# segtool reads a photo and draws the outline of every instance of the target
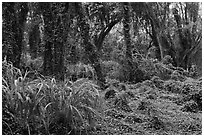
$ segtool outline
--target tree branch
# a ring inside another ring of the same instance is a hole
[[[104,41],[104,39],[108,33],[109,33],[113,26],[117,24],[121,19],[121,18],[118,19],[113,21],[106,26],[100,33],[98,37],[96,42],[96,46],[99,52],[101,50],[103,41]]]

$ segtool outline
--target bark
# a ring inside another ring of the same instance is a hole
[[[99,60],[99,59],[96,47],[92,44],[91,44],[90,40],[89,31],[89,26],[86,21],[86,17],[85,12],[81,4],[82,3],[75,3],[76,10],[77,8],[78,10],[79,19],[78,17],[79,22],[79,26],[81,31],[81,36],[83,40],[83,44],[85,49],[85,53],[89,60],[96,72],[98,82],[102,89],[103,88],[105,87],[105,81],[104,74],[103,76],[101,69],[102,71],[101,66]]]
[[[184,30],[183,32],[182,28],[182,24],[180,15],[178,14],[178,10],[176,9],[175,8],[173,12],[175,20],[177,24],[178,30],[177,32],[179,36],[181,49],[182,50],[178,51],[178,57],[177,66],[182,67],[185,69],[187,69],[188,63],[188,58],[189,57],[185,56],[186,51],[188,51],[191,47],[192,42],[191,39],[191,32],[190,34],[189,30]]]
[[[64,65],[64,50],[65,52],[64,46],[65,48],[64,43],[62,43],[62,45],[60,47],[60,51],[61,55],[60,53],[59,65],[60,71],[60,75],[59,79],[63,81],[64,81],[65,76],[64,78],[65,74]]]
[[[43,63],[44,67],[44,74],[47,75],[52,75],[53,74],[52,59],[52,46],[51,48],[52,43],[50,42],[46,42],[45,46],[44,57],[44,65]]]
[[[146,12],[147,16],[150,21],[151,26],[152,30],[152,35],[149,36],[151,37],[154,44],[157,49],[156,51],[156,55],[157,59],[161,60],[165,55],[164,50],[165,50],[165,46],[167,45],[163,44],[166,38],[164,37],[166,37],[164,33],[163,34],[163,30],[164,30],[166,26],[165,27],[166,19],[166,14],[169,4],[168,2],[165,7],[165,12],[164,16],[165,15],[161,21],[160,22],[157,18],[157,16],[153,10],[151,6],[152,5],[146,4],[143,6],[146,8]]]
[[[16,3],[10,2],[5,2],[3,3],[2,4],[2,24],[3,22],[2,29],[2,44],[5,46],[2,46],[2,59],[6,58],[4,57],[6,56],[7,61],[10,61],[14,63],[16,59],[16,56],[13,56],[13,51],[16,46],[16,42],[13,35],[11,34],[14,33],[15,35],[16,27],[16,22],[15,13],[16,13],[14,8],[15,4]],[[11,46],[12,47],[7,46],[8,42]],[[10,49],[12,50],[9,50]]]
[[[98,51],[101,51],[102,45],[105,38],[106,37],[113,27],[113,26],[117,24],[121,19],[120,18],[111,22],[101,31],[99,35],[95,41],[95,45],[96,45]]]
[[[131,50],[132,52],[131,38],[129,30],[130,32],[130,21],[129,8],[129,4],[125,2],[126,3],[123,3],[124,16],[123,23],[123,27],[124,37],[126,48],[126,60],[127,64],[125,66],[127,70],[128,74],[127,75],[127,79],[128,81],[132,81],[132,70],[133,66],[132,55]]]
[[[14,64],[15,67],[19,68],[23,67],[20,65],[21,61],[22,48],[23,42],[23,34],[24,30],[23,30],[25,22],[26,22],[26,19],[28,11],[27,3],[16,3],[14,8],[17,8],[15,9],[20,11],[19,12],[15,11],[16,12],[17,12],[15,16],[15,23],[13,25],[13,31],[15,34],[14,38],[15,36],[16,45],[18,46],[13,47],[13,56],[15,57],[14,61],[15,60],[13,64]],[[22,10],[19,10],[20,9]]]
[[[135,61],[133,65],[132,52],[132,48],[130,32],[130,15],[129,11],[130,11],[129,7],[129,3],[123,3],[124,14],[123,25],[124,38],[126,47],[126,57],[125,61],[127,61],[123,64],[125,65],[124,67],[126,68],[125,73],[124,75],[128,76],[126,77],[129,82],[137,83],[142,81],[146,78],[144,78],[144,74],[138,67],[138,65]]]
[[[35,25],[33,29],[30,33],[29,40],[30,50],[32,54],[32,57],[35,58],[37,57],[37,52],[39,47],[40,41],[40,34],[39,29],[37,24],[36,27]]]
[[[43,63],[44,73],[46,75],[51,75],[53,74],[52,59],[53,58],[52,55],[52,50],[53,42],[52,38],[53,34],[52,28],[53,30],[53,20],[52,13],[50,9],[51,8],[50,3],[40,3],[40,5],[39,5],[41,9],[44,19],[45,27],[44,26],[45,30],[45,34],[46,40],[45,38],[45,43],[44,47],[45,45],[44,58],[44,65]]]
[[[161,60],[162,56],[163,56],[161,52],[161,48],[162,48],[159,42],[158,33],[156,30],[155,25],[153,21],[151,21],[152,30],[152,34],[151,37],[154,44],[157,49],[156,52],[156,58],[160,60]]]

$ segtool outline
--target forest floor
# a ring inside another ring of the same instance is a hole
[[[200,101],[198,95],[198,91],[202,94],[202,80],[197,80],[189,78],[183,82],[171,80],[158,82],[147,80],[137,84],[132,85],[128,85],[124,84],[127,90],[123,91],[124,94],[118,96],[117,92],[113,94],[111,92],[116,91],[108,89],[102,92],[101,95],[106,99],[105,104],[104,121],[99,120],[95,129],[89,132],[88,134],[103,135],[164,135],[198,135],[202,134],[202,96]],[[121,85],[116,84],[115,89],[118,88],[118,92]],[[128,96],[123,95],[125,94]]]
[[[14,79],[13,72],[9,69],[9,65],[5,66],[3,73],[5,77],[3,81],[2,90],[2,118],[3,125],[2,132],[5,134],[64,134],[101,135],[202,135],[202,78],[194,79],[190,77],[172,77],[167,80],[161,80],[159,76],[154,76],[150,79],[136,84],[122,83],[116,80],[111,79],[107,79],[107,89],[102,90],[97,86],[93,86],[95,81],[87,79],[80,79],[70,85],[63,83],[57,83],[54,78],[44,80],[39,78],[34,81],[32,77],[30,82],[20,76],[17,80]],[[79,106],[84,107],[83,104],[87,102],[97,107],[86,107],[82,112]],[[80,128],[77,123],[77,122],[81,120]],[[100,115],[91,115],[96,112]],[[90,114],[88,110],[92,110]],[[86,123],[88,118],[88,126]],[[98,97],[91,96],[92,94]]]

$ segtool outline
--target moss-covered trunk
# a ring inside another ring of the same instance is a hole
[[[78,19],[80,30],[81,35],[83,43],[85,49],[85,53],[88,58],[89,62],[91,63],[94,68],[96,72],[98,82],[102,89],[103,88],[105,87],[105,78],[102,72],[101,66],[99,60],[98,53],[96,48],[93,44],[92,45],[90,41],[89,30],[89,26],[86,20],[85,12],[83,8],[81,3],[75,3],[75,6],[78,11],[79,18]]]

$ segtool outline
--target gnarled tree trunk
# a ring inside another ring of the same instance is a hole
[[[101,66],[100,64],[98,55],[96,47],[92,44],[91,44],[90,40],[89,31],[89,26],[86,20],[85,12],[81,4],[82,3],[75,3],[76,8],[78,11],[79,19],[78,17],[79,21],[79,25],[81,33],[81,36],[83,40],[83,44],[85,49],[85,53],[93,67],[94,67],[95,71],[96,71],[97,79],[101,88],[104,88],[105,86],[105,80],[104,76],[102,72]]]

